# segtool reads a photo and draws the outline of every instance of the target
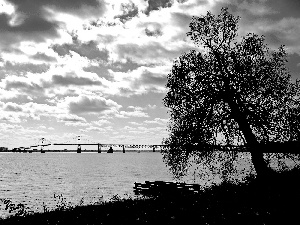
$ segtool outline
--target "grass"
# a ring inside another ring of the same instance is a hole
[[[81,206],[77,206],[73,208],[61,208],[50,212],[30,214],[25,216],[13,216],[4,220],[0,220],[0,224],[6,225],[11,224],[109,224],[176,224],[249,224],[295,224],[299,219],[300,185],[298,181],[300,177],[300,170],[294,170],[292,171],[278,173],[262,182],[258,182],[252,178],[247,183],[236,185],[237,184],[224,183],[218,186],[214,186],[200,194],[170,195],[166,193],[159,196],[147,197],[143,197],[136,199],[121,199],[117,197],[108,202],[104,202],[97,205]]]

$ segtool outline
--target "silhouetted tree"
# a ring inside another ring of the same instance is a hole
[[[222,8],[221,13],[216,16],[209,12],[205,16],[193,17],[189,26],[191,30],[187,34],[200,50],[195,50],[185,53],[175,60],[171,71],[168,75],[167,87],[168,91],[164,99],[164,105],[170,109],[169,137],[163,141],[170,147],[164,153],[164,159],[176,175],[183,173],[191,152],[203,156],[208,153],[209,146],[215,143],[218,137],[222,137],[227,144],[239,143],[248,146],[254,167],[258,176],[268,173],[268,166],[263,157],[263,151],[260,144],[277,141],[290,141],[299,140],[299,130],[300,126],[299,115],[299,82],[292,83],[289,72],[285,65],[288,58],[283,46],[274,51],[269,49],[264,42],[264,37],[251,33],[237,41],[238,18],[229,13],[227,8]]]

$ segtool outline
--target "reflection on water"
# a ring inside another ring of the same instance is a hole
[[[131,152],[126,154],[120,153],[109,154],[85,153],[80,154],[72,153],[48,153],[44,154],[36,153],[29,154],[13,153],[0,153],[0,199],[6,198],[10,199],[14,202],[24,204],[34,211],[41,211],[43,204],[50,208],[56,205],[54,194],[59,195],[63,194],[67,201],[75,205],[80,202],[82,198],[84,203],[91,203],[96,201],[103,196],[104,199],[110,199],[114,194],[125,195],[133,195],[133,190],[134,182],[143,182],[147,180],[153,181],[157,180],[172,181],[173,178],[168,169],[162,161],[162,155],[159,153],[141,153]],[[202,164],[197,164],[197,166],[192,166],[188,175],[182,181],[190,183],[195,182],[205,186],[221,182],[224,171],[211,171]],[[245,177],[254,172],[249,153],[239,153],[233,165],[235,172],[229,175],[232,179],[243,180]],[[215,164],[215,168],[221,168],[220,156],[210,162]],[[0,206],[0,216],[4,213]]]

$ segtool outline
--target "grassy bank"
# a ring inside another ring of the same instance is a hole
[[[300,200],[299,185],[300,172],[297,170],[277,174],[261,183],[259,183],[254,179],[244,184],[235,185],[233,184],[223,184],[212,188],[200,194],[194,195],[169,195],[166,193],[160,196],[146,198],[132,199],[117,199],[97,205],[85,206],[79,206],[65,210],[57,210],[45,213],[37,213],[22,217],[14,216],[4,220],[0,220],[0,224],[6,225],[11,224],[223,224],[297,224],[300,218],[299,209]]]

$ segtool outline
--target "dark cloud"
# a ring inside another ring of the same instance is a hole
[[[189,24],[191,21],[192,17],[189,15],[183,13],[177,12],[173,12],[171,13],[172,21],[173,23],[178,26],[185,30],[188,29],[189,25]]]
[[[134,91],[128,88],[121,88],[119,89],[120,93],[120,96],[124,97],[133,95],[136,93]]]
[[[152,84],[160,86],[165,86],[165,85],[167,82],[167,76],[165,75],[154,73],[148,72],[150,71],[145,71],[144,73],[143,71],[141,78],[139,82],[142,84],[146,84],[147,85]]]
[[[53,74],[52,79],[53,84],[58,85],[66,86],[73,85],[79,86],[96,85],[101,85],[101,82],[99,81],[95,81],[91,79],[83,77],[65,76],[58,75],[54,75]]]
[[[105,4],[103,1],[93,0],[83,0],[85,1],[79,0],[36,0],[38,1],[32,0],[26,0],[28,1],[20,0],[9,0],[7,1],[11,2],[17,6],[19,11],[29,15],[32,14],[40,14],[43,10],[44,7],[49,7],[55,9],[56,11],[60,11],[82,16],[86,17],[87,16],[94,15],[101,16],[105,9]]]
[[[146,61],[144,62],[149,61],[161,59],[173,59],[181,54],[190,50],[192,48],[189,46],[182,46],[177,48],[179,49],[173,49],[171,50],[167,49],[161,44],[157,42],[151,42],[146,45],[141,46],[137,44],[121,44],[117,45],[117,52],[120,58],[129,58],[133,61],[141,62]]]
[[[45,6],[54,9],[54,11],[59,11],[73,14],[82,17],[101,16],[105,10],[105,3],[97,0],[87,0],[83,1],[79,0],[37,0],[39,1],[31,0],[7,0],[16,6],[16,12],[15,14],[17,23],[13,26],[9,23],[12,18],[5,14],[0,14],[0,27],[1,35],[0,44],[4,46],[14,43],[26,40],[41,42],[45,41],[45,39],[50,38],[58,37],[57,30],[59,26],[58,22],[48,20],[52,16],[45,10]]]
[[[5,84],[6,84],[5,87],[6,90],[14,89],[18,89],[17,90],[27,94],[37,96],[38,94],[42,95],[44,92],[44,88],[37,84],[33,83],[27,83],[23,81],[13,80],[7,80]]]
[[[85,118],[80,117],[76,115],[66,115],[64,116],[60,116],[58,119],[58,121],[63,122],[86,122]]]
[[[291,73],[293,79],[300,79],[300,55],[295,53],[290,55],[289,54],[287,66],[289,69]]]
[[[278,19],[284,17],[289,17],[300,18],[300,1],[298,0],[283,0],[285,1],[279,0],[267,0],[265,4],[269,5],[270,8],[274,10],[275,13],[273,15],[269,15],[274,19]]]
[[[1,52],[8,53],[12,53],[17,55],[21,55],[25,54],[24,52],[17,48],[10,46],[4,46],[3,45],[2,50]]]
[[[31,40],[37,42],[43,42],[46,38],[50,38],[59,37],[56,30],[58,27],[56,23],[47,21],[47,20],[40,16],[32,16],[25,18],[23,23],[12,27],[9,23],[10,19],[8,15],[4,14],[0,14],[0,27],[1,35],[0,44],[5,47],[13,43],[27,40]]]
[[[172,1],[170,0],[148,0],[148,6],[145,11],[145,14],[148,15],[149,15],[151,11],[158,10],[161,8],[168,8],[172,6]]]
[[[161,36],[163,34],[162,31],[162,25],[160,23],[154,22],[148,22],[144,23],[141,23],[136,26],[139,28],[141,28],[145,30],[145,34],[148,36]]]
[[[176,35],[175,35],[169,40],[171,41],[175,41],[175,42],[179,40],[188,41],[189,39],[186,34],[189,30],[189,23],[191,22],[192,16],[177,12],[172,12],[171,15],[172,19],[171,20],[174,25],[179,28],[181,28],[182,29],[178,31]]]
[[[156,36],[154,37],[162,36],[162,31],[160,29],[150,30],[147,28],[145,30],[145,34],[148,36]]]
[[[6,103],[4,107],[4,110],[7,111],[19,112],[23,111],[22,107],[14,103]]]
[[[132,3],[126,3],[128,4],[122,3],[121,6],[121,11],[124,13],[121,15],[119,15],[114,18],[119,18],[121,22],[125,23],[126,22],[131,19],[137,15],[138,15],[138,8],[135,4],[131,2]]]
[[[199,6],[200,5],[205,5],[209,4],[209,1],[207,0],[197,0],[192,3],[187,4],[183,5],[180,5],[181,8],[185,10],[189,10]],[[190,1],[188,0],[177,0],[178,3],[184,3]],[[217,3],[220,4],[220,2]]]
[[[279,0],[244,0],[234,1],[232,0],[217,4],[210,10],[215,14],[219,14],[221,7],[228,7],[230,12],[240,17],[239,26],[239,33],[240,37],[245,35],[248,33],[255,33],[259,35],[264,35],[266,39],[266,43],[273,49],[277,48],[281,45],[286,45],[290,52],[300,52],[299,42],[300,34],[299,20],[300,16],[299,12],[300,10],[300,6],[299,8],[300,1],[296,0],[281,1]]]
[[[41,53],[36,53],[36,54],[30,57],[31,58],[37,60],[39,60],[47,62],[55,62],[57,61],[56,58],[49,56],[45,55],[47,54]]]
[[[76,40],[72,44],[54,45],[51,48],[61,56],[66,56],[64,55],[70,54],[70,51],[73,51],[77,53],[82,56],[86,57],[89,59],[95,59],[102,60],[107,62],[108,61],[109,53],[107,50],[102,50],[100,51],[97,46],[97,43],[93,41],[91,41],[87,43],[82,43]]]
[[[132,90],[140,88],[142,86],[147,89],[148,92],[155,91],[153,92],[157,92],[160,87],[164,87],[166,85],[167,81],[167,75],[165,74],[153,73],[147,70],[146,70],[142,72],[141,77],[135,80],[132,84]]]
[[[69,103],[69,109],[70,113],[76,114],[87,113],[98,113],[108,110],[112,107],[106,99],[91,98],[91,99],[85,96],[84,96],[78,101]]]
[[[99,66],[91,66],[83,68],[83,70],[87,72],[91,72],[97,74],[98,76],[99,77],[104,78],[111,81],[113,80],[113,76],[108,72],[108,68],[105,66],[101,64],[97,65]]]
[[[92,26],[97,27],[112,27],[117,25],[120,24],[115,21],[105,21],[102,19],[98,19],[96,20],[91,20],[89,24]]]
[[[289,51],[290,52],[295,53],[293,52],[300,53],[299,38],[300,40],[300,26],[299,28],[300,19],[283,18],[283,19],[273,24],[266,24],[266,29],[261,28],[260,33],[264,35],[265,35],[267,43],[268,43],[274,48],[278,48],[280,44],[281,45],[286,45]]]
[[[108,68],[109,68],[114,71],[117,72],[129,72],[136,69],[142,65],[135,62],[133,62],[130,58],[126,58],[126,62],[119,62],[121,61],[114,62],[110,64],[108,64]]]
[[[7,32],[18,33],[23,33],[23,34],[35,32],[45,32],[53,30],[55,30],[56,26],[56,24],[48,21],[42,17],[38,16],[33,16],[25,17],[24,21],[20,25],[12,26],[8,23],[9,20],[7,15],[3,14],[1,19],[3,19],[0,25],[3,30]]]
[[[49,68],[50,66],[46,64],[40,64],[22,63],[16,63],[12,64],[11,62],[5,62],[5,63],[1,69],[0,67],[0,74],[19,75],[23,75],[27,73],[27,72],[34,73],[41,73],[46,72]]]
[[[100,77],[105,78],[105,79],[110,81],[114,81],[114,76],[108,71],[111,70],[115,72],[129,72],[136,69],[142,65],[137,63],[136,63],[131,60],[132,59],[127,58],[126,61],[127,62],[121,62],[119,61],[107,63],[99,63],[99,65],[97,66],[91,66],[83,68],[84,71],[89,72],[95,73]]]

